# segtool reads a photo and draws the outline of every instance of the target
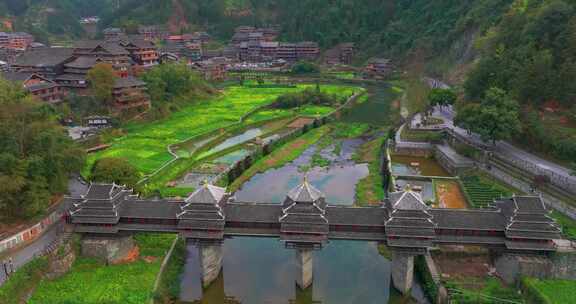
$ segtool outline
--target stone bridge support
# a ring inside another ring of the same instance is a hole
[[[107,263],[115,263],[124,259],[132,250],[135,245],[131,234],[94,235],[86,234],[82,236],[81,247],[81,253],[83,256],[96,258],[104,261]]]
[[[223,253],[221,244],[197,244],[198,251],[198,255],[200,260],[200,264],[202,273],[202,284],[204,288],[208,287],[213,282],[217,279],[222,269]]]
[[[312,285],[313,279],[313,249],[304,249],[300,248],[296,250],[296,256],[298,268],[297,278],[296,283],[302,290],[306,289]]]
[[[413,286],[414,266],[414,258],[417,254],[408,251],[396,250],[392,250],[392,264],[391,269],[393,286],[400,292],[403,294],[408,294]]]

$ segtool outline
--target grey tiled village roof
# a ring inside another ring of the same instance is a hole
[[[42,66],[54,66],[63,63],[68,60],[72,57],[73,49],[69,48],[40,48],[26,51],[17,57],[14,64],[16,66],[33,66],[37,67]]]

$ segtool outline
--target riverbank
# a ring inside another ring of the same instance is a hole
[[[78,257],[69,272],[62,277],[54,280],[42,279],[28,303],[32,304],[55,303],[130,303],[138,304],[145,303],[151,299],[154,282],[162,264],[162,260],[170,248],[175,236],[167,234],[136,234],[135,240],[139,250],[139,256],[135,257],[134,261],[113,265],[106,265],[92,258]]]
[[[294,160],[303,152],[312,145],[319,141],[322,137],[330,132],[331,127],[326,125],[319,128],[312,130],[301,136],[283,145],[258,161],[249,168],[239,177],[230,184],[228,188],[229,192],[235,192],[246,182],[256,174],[265,172],[267,170],[280,167],[289,162]]]

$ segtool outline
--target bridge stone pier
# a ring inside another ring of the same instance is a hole
[[[414,260],[415,254],[410,252],[398,250],[392,250],[392,267],[391,265],[392,282],[394,287],[403,294],[409,293],[411,289],[413,284],[414,264]]]
[[[223,255],[222,244],[227,237],[245,236],[252,237],[275,237],[280,239],[288,249],[294,249],[298,272],[295,283],[301,291],[311,291],[314,278],[313,259],[314,251],[322,249],[329,239],[364,241],[384,243],[393,253],[391,270],[394,287],[403,293],[409,293],[413,282],[414,258],[427,253],[429,249],[439,245],[479,245],[513,254],[504,256],[497,261],[499,271],[509,273],[510,280],[516,278],[518,273],[535,273],[545,268],[551,277],[573,277],[576,270],[573,255],[560,254],[557,240],[562,238],[559,226],[551,217],[541,198],[532,196],[515,196],[495,201],[490,208],[465,210],[431,208],[424,203],[420,193],[409,190],[390,193],[381,205],[370,207],[349,207],[328,205],[323,194],[306,180],[289,192],[281,205],[249,202],[236,202],[226,189],[205,184],[184,200],[143,200],[122,185],[91,184],[87,193],[79,198],[69,198],[71,223],[75,225],[75,232],[84,234],[82,253],[86,255],[100,257],[112,263],[133,248],[132,232],[157,232],[176,233],[197,247],[203,287],[207,288],[217,280],[222,271]],[[529,262],[516,256],[538,256]]]
[[[312,285],[313,281],[313,251],[310,249],[297,249],[296,254],[297,262],[299,270],[297,279],[296,281],[298,286],[302,289],[306,289]]]
[[[198,255],[200,260],[200,264],[202,273],[202,284],[204,288],[208,287],[211,283],[215,281],[221,273],[223,256],[222,247],[220,244],[210,244],[208,245],[198,245]]]
[[[84,235],[81,242],[81,252],[83,256],[92,257],[105,261],[107,263],[115,263],[125,258],[135,245],[132,236],[129,234],[120,234],[116,235]]]

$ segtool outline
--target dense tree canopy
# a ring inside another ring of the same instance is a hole
[[[95,163],[91,176],[91,180],[96,182],[111,183],[113,182],[120,185],[125,185],[134,188],[140,177],[139,172],[126,160],[122,158],[102,158]]]
[[[152,106],[163,111],[167,111],[171,104],[182,102],[189,102],[213,92],[213,90],[207,82],[200,76],[198,72],[192,70],[183,63],[165,64],[157,66],[152,69],[143,76],[143,80],[147,83],[148,91],[151,97],[152,102]]]
[[[487,89],[494,86],[502,88],[509,92],[523,104],[532,104],[537,106],[547,101],[552,100],[558,101],[567,106],[574,105],[576,93],[576,82],[572,81],[576,76],[576,10],[574,6],[574,1],[550,0],[548,1],[529,1],[527,5],[517,7],[507,14],[501,24],[495,28],[482,40],[483,56],[476,68],[472,71],[465,85],[467,97],[471,99],[482,98]]]
[[[20,86],[0,79],[0,194],[0,217],[5,216],[9,218],[26,218],[42,213],[50,203],[53,195],[66,192],[67,188],[68,175],[80,169],[83,163],[83,150],[76,147],[66,135],[64,131],[58,124],[49,107],[38,102],[22,90]]]
[[[455,121],[460,126],[480,135],[484,141],[489,141],[506,140],[519,133],[521,129],[517,102],[510,98],[505,91],[498,88],[490,88],[485,94],[485,96],[479,104],[467,104],[459,111]]]
[[[445,89],[437,88],[431,90],[428,95],[428,99],[431,106],[447,106],[452,105],[456,102],[457,98],[456,94],[450,89]]]
[[[112,94],[116,78],[117,77],[112,65],[105,63],[99,63],[90,70],[87,75],[87,80],[89,81],[91,92],[96,99],[105,104],[110,104],[112,101]]]

